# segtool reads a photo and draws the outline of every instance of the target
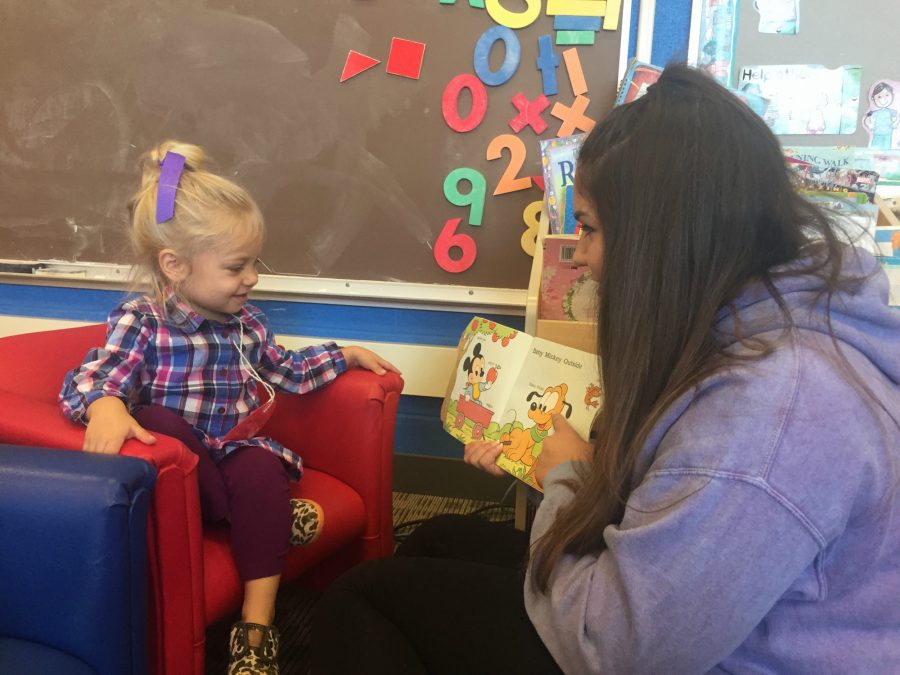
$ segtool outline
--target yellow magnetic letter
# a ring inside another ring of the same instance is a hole
[[[514,29],[523,28],[531,24],[539,17],[541,10],[541,0],[526,0],[526,9],[522,12],[513,12],[505,8],[501,5],[500,0],[485,0],[485,6],[486,10],[492,19],[499,24]]]

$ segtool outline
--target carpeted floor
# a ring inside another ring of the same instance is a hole
[[[281,675],[308,675],[307,657],[311,614],[318,599],[317,594],[296,584],[280,590],[276,612],[275,622],[281,634],[281,641],[279,658]],[[393,496],[393,511],[396,541],[409,534],[419,522],[432,516],[445,513],[465,514],[483,510],[484,516],[492,520],[512,520],[514,510],[508,506],[500,507],[495,503],[463,499],[395,492]],[[232,623],[240,618],[236,616],[228,620],[212,626],[207,630],[206,675],[225,675],[227,668],[227,648],[228,632]]]

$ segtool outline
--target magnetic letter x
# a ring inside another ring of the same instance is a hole
[[[536,134],[541,134],[547,128],[547,124],[542,118],[541,114],[549,105],[548,99],[542,94],[531,102],[523,93],[519,92],[512,98],[512,102],[518,110],[519,114],[509,122],[509,126],[518,134],[526,125],[530,126]]]
[[[558,138],[571,135],[577,130],[585,132],[589,132],[596,122],[584,114],[590,101],[587,97],[580,95],[575,98],[574,104],[570,107],[566,106],[560,103],[556,103],[551,111],[551,115],[559,119],[563,122],[557,134]]]

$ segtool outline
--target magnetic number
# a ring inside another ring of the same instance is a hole
[[[523,215],[523,221],[527,228],[521,237],[521,245],[524,251],[529,255],[533,257],[535,252],[536,241],[539,230],[540,220],[540,214],[543,204],[542,200],[537,200],[527,205],[524,210]]]
[[[483,33],[476,44],[474,52],[474,70],[483,83],[489,86],[499,86],[508,81],[515,73],[519,65],[521,56],[521,45],[514,31],[504,26],[494,26]],[[505,48],[505,54],[503,63],[497,71],[491,71],[489,62],[491,49],[496,41],[503,41]]]
[[[481,226],[485,200],[486,184],[484,176],[476,170],[470,168],[462,167],[451,171],[445,179],[443,189],[446,199],[452,204],[463,207],[470,206],[468,224],[475,226]],[[467,181],[471,186],[469,191],[464,194],[459,191],[459,184],[463,181]]]
[[[434,250],[434,257],[438,265],[447,272],[454,273],[460,273],[465,271],[474,263],[477,253],[477,247],[475,242],[470,236],[456,232],[456,228],[459,226],[461,219],[457,218],[447,220],[435,243]],[[462,254],[457,259],[453,259],[450,255],[451,248],[458,248]]]
[[[481,81],[473,74],[464,73],[453,78],[445,88],[442,98],[442,110],[443,116],[448,126],[455,131],[463,133],[475,129],[485,117],[487,106],[487,93]],[[460,92],[464,88],[469,90],[472,97],[472,106],[469,114],[464,120],[460,117],[458,109],[458,100]]]
[[[486,158],[490,160],[500,159],[503,147],[510,151],[510,161],[492,195],[498,195],[520,190],[527,189],[531,186],[531,176],[517,177],[518,173],[524,165],[526,154],[526,148],[524,142],[517,136],[510,134],[503,134],[494,138],[490,143],[487,149]]]

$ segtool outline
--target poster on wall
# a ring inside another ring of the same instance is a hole
[[[754,0],[753,7],[760,14],[758,30],[761,33],[787,35],[795,35],[799,33],[799,10],[800,0]]]
[[[738,27],[738,17],[740,0],[695,0],[693,8],[688,63],[712,75],[717,81],[726,86],[731,86],[734,64],[734,53]]]
[[[810,135],[825,134],[850,134],[856,131],[859,105],[861,68],[852,64],[830,69],[822,65],[795,64],[791,65],[754,65],[742,66],[738,73],[737,89],[760,96],[769,102],[763,118],[774,133]]]
[[[900,82],[892,80],[878,80],[871,87],[868,94],[869,107],[863,118],[862,122],[870,137],[869,147],[874,149],[883,150],[900,149],[900,132],[898,128],[900,124],[900,102],[896,96],[900,91]]]

